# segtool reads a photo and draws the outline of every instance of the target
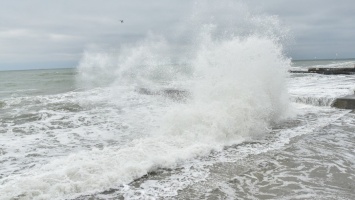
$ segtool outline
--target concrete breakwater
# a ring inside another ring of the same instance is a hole
[[[355,95],[349,95],[342,97],[338,98],[332,103],[332,107],[334,107],[342,109],[355,109]]]
[[[313,73],[329,75],[334,75],[341,74],[350,75],[355,74],[355,66],[351,68],[310,68],[306,71],[302,70],[291,70],[288,72],[293,73]]]
[[[355,66],[351,68],[308,68],[308,70],[291,70],[288,72],[293,73],[314,73],[328,75],[354,75],[355,73]],[[336,108],[345,109],[355,109],[355,94],[351,95],[349,95],[335,99],[331,106]]]

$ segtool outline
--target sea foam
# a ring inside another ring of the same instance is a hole
[[[184,101],[171,101],[157,96],[156,101],[161,101],[162,108],[153,107],[152,113],[161,108],[159,120],[155,121],[156,125],[146,132],[144,137],[137,138],[121,146],[77,152],[54,160],[25,174],[10,176],[0,189],[3,199],[15,197],[22,199],[38,199],[71,198],[82,194],[93,193],[127,184],[158,168],[174,168],[185,161],[208,155],[212,150],[221,151],[225,146],[239,143],[269,131],[270,124],[289,116],[289,103],[286,85],[286,73],[291,61],[283,53],[282,43],[286,34],[280,27],[279,21],[274,16],[253,16],[244,5],[230,1],[224,5],[216,1],[210,5],[203,2],[198,2],[190,20],[186,24],[184,31],[176,37],[187,38],[192,43],[177,47],[176,39],[172,41],[167,37],[150,33],[147,38],[133,46],[122,46],[119,52],[96,53],[86,52],[83,57],[78,68],[79,73],[78,84],[87,89],[98,87],[109,87],[113,93],[106,99],[113,104],[119,104],[122,96],[126,95],[125,91],[135,91],[140,88],[157,91],[170,88],[186,91],[190,94]],[[223,8],[227,11],[221,15],[216,11]],[[145,93],[134,96],[139,103],[139,97]],[[136,119],[136,123],[140,123],[140,119]],[[146,105],[136,104],[142,107]]]

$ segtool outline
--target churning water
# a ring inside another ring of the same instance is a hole
[[[293,62],[283,54],[283,44],[287,38],[276,17],[252,15],[245,6],[236,3],[208,5],[200,3],[180,33],[173,39],[152,33],[144,40],[133,46],[123,46],[119,50],[103,52],[85,52],[77,69],[18,71],[0,72],[0,199],[227,199],[353,199],[355,181],[354,114],[348,111],[331,108],[330,104],[335,97],[352,93],[354,77],[349,75],[329,76],[313,74],[289,75],[287,69],[314,66],[332,66],[353,65],[355,60]],[[219,8],[225,11],[223,16],[214,15]]]

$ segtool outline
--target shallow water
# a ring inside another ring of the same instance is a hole
[[[353,191],[355,182],[354,171],[354,161],[355,153],[353,148],[355,141],[354,133],[355,115],[348,111],[342,111],[331,109],[324,109],[323,113],[309,113],[300,119],[284,122],[281,129],[276,128],[264,138],[227,147],[221,152],[213,152],[209,156],[198,159],[198,164],[193,160],[184,164],[173,170],[161,169],[147,175],[129,184],[116,189],[112,189],[95,195],[83,196],[76,199],[162,199],[353,199],[355,195]]]
[[[217,175],[199,186],[193,186],[185,189],[179,193],[178,197],[172,199],[355,199],[354,186],[355,181],[354,172],[354,153],[353,147],[355,142],[354,131],[354,113],[349,113],[325,126],[309,134],[299,136],[292,139],[290,143],[279,149],[256,155],[251,155],[241,161],[228,164],[222,163],[211,168],[212,173]],[[208,188],[204,187],[209,183],[214,187]]]

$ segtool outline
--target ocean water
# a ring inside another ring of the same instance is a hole
[[[355,60],[327,60],[293,61],[283,54],[283,42],[287,39],[278,19],[273,16],[251,15],[247,8],[241,4],[211,5],[202,3],[177,38],[188,35],[190,43],[185,47],[177,46],[182,41],[152,33],[146,39],[131,46],[125,46],[118,50],[88,51],[84,53],[79,65],[74,69],[58,69],[0,72],[0,199],[189,199],[354,199],[355,171],[354,133],[355,115],[352,111],[332,108],[330,103],[337,97],[354,93],[354,75],[289,74],[287,70],[311,67],[333,67],[354,66]],[[226,15],[206,18],[212,11],[224,8]]]

